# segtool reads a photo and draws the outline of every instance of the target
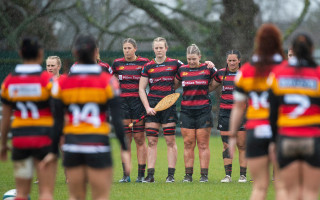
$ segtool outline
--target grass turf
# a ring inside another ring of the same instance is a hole
[[[157,160],[155,170],[155,177],[156,183],[134,183],[137,176],[137,167],[136,150],[134,140],[132,144],[132,162],[131,183],[117,183],[122,177],[122,169],[120,157],[119,145],[117,139],[112,139],[112,143],[114,167],[114,179],[110,199],[113,200],[119,199],[124,200],[128,199],[132,200],[139,199],[173,199],[177,200],[210,199],[238,200],[245,199],[249,199],[252,187],[252,183],[238,183],[239,173],[239,168],[238,157],[236,156],[233,163],[232,183],[220,183],[220,180],[225,176],[222,155],[222,142],[220,137],[210,137],[210,143],[211,155],[209,171],[209,183],[199,183],[200,173],[199,159],[198,152],[196,147],[193,179],[193,183],[181,183],[184,176],[183,145],[183,141],[182,137],[177,137],[178,155],[175,177],[175,183],[165,183],[165,179],[167,175],[167,154],[165,141],[162,135],[159,139]],[[0,191],[1,197],[6,191],[15,188],[13,175],[12,162],[0,163]],[[68,199],[68,191],[65,181],[63,169],[60,160],[55,188],[54,199],[61,200]],[[37,199],[38,193],[37,184],[32,184],[31,200]],[[267,199],[274,199],[274,190],[272,182],[268,192]],[[89,192],[86,199],[91,199]],[[248,180],[250,180],[250,176],[248,171]]]

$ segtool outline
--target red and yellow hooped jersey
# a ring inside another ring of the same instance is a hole
[[[63,131],[64,134],[71,134],[75,135],[90,134],[108,135],[110,131],[110,127],[106,121],[107,115],[106,113],[108,100],[120,95],[120,91],[118,81],[108,73],[102,71],[101,67],[97,65],[84,65],[78,64],[77,67],[72,68],[69,75],[61,78],[53,84],[52,93],[53,98],[60,100],[64,106],[66,111],[65,124]]]
[[[54,122],[51,111],[49,101],[51,97],[50,92],[52,84],[52,75],[45,71],[43,71],[41,66],[35,64],[33,65],[21,64],[16,66],[15,71],[7,76],[1,87],[1,100],[3,104],[10,105],[14,111],[14,118],[11,125],[11,130],[13,134],[13,146],[19,148],[39,148],[50,145],[52,142],[50,136]]]
[[[270,100],[276,102],[271,105],[278,105],[272,109],[277,109],[278,111],[277,125],[279,134],[294,137],[320,137],[320,67],[298,67],[288,64],[273,70],[269,77],[268,83],[270,84],[270,89],[272,94]]]
[[[256,68],[253,64],[248,62],[243,65],[239,71],[235,79],[235,89],[236,91],[246,95],[248,98],[248,105],[246,115],[247,120],[246,125],[246,129],[252,129],[259,125],[269,124],[269,119],[268,121],[269,113],[268,88],[267,79],[270,71],[265,72],[265,74],[260,75],[256,77]],[[277,67],[279,63],[276,63],[270,67],[272,68]]]

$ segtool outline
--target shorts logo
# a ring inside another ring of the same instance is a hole
[[[219,128],[222,128],[222,126],[223,125],[219,124]]]

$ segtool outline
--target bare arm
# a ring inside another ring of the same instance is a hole
[[[11,120],[12,110],[11,106],[4,104],[2,104],[2,108],[3,108],[2,112],[1,129],[1,145],[0,160],[5,161],[7,160],[7,152],[9,149],[8,145],[7,144],[8,135],[10,128]]]
[[[211,92],[215,90],[215,89],[221,85],[222,84],[218,82],[213,79],[212,79],[211,83],[209,85],[209,92]]]
[[[156,110],[155,112],[154,109],[150,107],[147,97],[146,90],[148,83],[148,78],[146,77],[142,77],[140,78],[139,87],[139,95],[142,102],[145,108],[147,114],[150,115],[154,115],[156,114]]]
[[[174,80],[174,88],[175,90],[179,88],[180,86],[181,88],[181,81],[179,81],[176,77]]]
[[[205,61],[205,64],[209,65],[206,67],[208,68],[214,68],[215,66],[213,62],[211,61]]]

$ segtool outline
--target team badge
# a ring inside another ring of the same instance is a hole
[[[187,76],[189,74],[187,72],[183,72],[182,75],[183,76]]]
[[[123,70],[124,68],[124,66],[121,66],[120,65],[119,70]]]
[[[151,73],[155,70],[153,69],[151,69],[147,72]]]

